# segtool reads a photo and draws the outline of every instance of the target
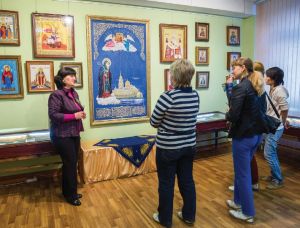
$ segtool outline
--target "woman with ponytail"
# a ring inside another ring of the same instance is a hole
[[[229,137],[232,137],[232,145],[234,169],[235,176],[234,185],[234,199],[225,201],[230,208],[229,212],[234,218],[242,220],[249,223],[253,223],[255,214],[251,177],[251,160],[262,138],[262,133],[259,129],[259,116],[264,106],[265,101],[259,97],[259,93],[262,94],[261,88],[262,90],[263,83],[255,88],[250,80],[258,79],[258,72],[253,72],[253,63],[251,59],[241,57],[232,63],[234,79],[240,81],[239,84],[232,88],[232,93],[229,100],[229,110],[226,114],[226,119],[231,122],[231,128],[229,132]]]

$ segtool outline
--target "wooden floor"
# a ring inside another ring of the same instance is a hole
[[[0,227],[97,227],[101,228],[118,227],[134,228],[161,227],[152,220],[152,213],[156,210],[158,197],[157,192],[157,179],[156,172],[130,178],[107,181],[86,185],[79,190],[83,194],[82,205],[78,208],[65,203],[60,195],[59,181],[46,180],[33,183],[0,188]],[[194,176],[196,184],[197,198],[197,210],[195,227],[296,227],[300,227],[300,151],[289,151],[282,149],[280,153],[283,172],[285,176],[285,188],[271,191],[265,189],[266,184],[261,182],[261,190],[255,194],[256,220],[255,225],[247,225],[231,218],[228,213],[228,209],[225,204],[225,200],[232,198],[232,193],[226,189],[232,182],[233,178],[232,159],[229,147],[225,147],[216,152],[209,152],[217,156],[201,158],[194,162]],[[186,227],[176,216],[176,211],[182,207],[182,201],[177,187],[175,188],[173,227]],[[258,153],[257,157],[260,175],[268,175],[268,169],[262,155]]]

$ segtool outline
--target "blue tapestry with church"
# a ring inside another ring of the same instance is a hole
[[[145,135],[141,135],[143,136],[137,136],[121,138],[111,139],[106,139],[102,140],[94,145],[95,146],[111,147],[113,148],[120,154],[134,165],[137,167],[141,167],[140,166],[146,158],[150,152],[155,142],[155,136]]]

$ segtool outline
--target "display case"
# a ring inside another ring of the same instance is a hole
[[[226,124],[225,113],[224,113],[216,111],[215,112],[201,113],[200,112],[197,116],[197,131],[202,133],[207,132],[218,130],[226,130]]]
[[[289,116],[287,119],[288,120],[290,124],[290,128],[286,129],[285,128],[284,134],[294,136],[296,136],[300,142],[300,117]]]
[[[60,169],[61,165],[61,160],[50,141],[50,136],[48,130],[44,130],[21,132],[13,132],[13,130],[5,133],[5,131],[1,129],[0,138],[0,177],[4,177],[16,175],[19,176],[25,174],[41,172]]]
[[[49,130],[37,130],[39,131],[16,132],[4,133],[0,133],[0,159],[10,158],[23,156],[34,155],[51,154],[56,153],[50,141],[50,137]]]
[[[200,113],[197,115],[197,119],[196,128],[197,135],[202,134],[210,133],[214,133],[214,143],[216,147],[218,144],[218,140],[220,139],[227,138],[227,134],[222,136],[218,136],[220,131],[226,132],[227,130],[225,115],[226,114],[218,111],[213,111],[215,112]],[[209,141],[212,139],[206,139],[202,140],[197,140],[197,142],[202,142]]]

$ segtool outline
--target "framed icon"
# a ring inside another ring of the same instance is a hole
[[[4,56],[0,55],[0,72],[1,76],[0,85],[0,99],[22,98],[24,97],[23,88],[22,76],[21,61],[21,56],[14,56],[6,55]]]
[[[208,23],[204,23],[196,22],[195,25],[195,40],[198,41],[209,41],[209,25]]]
[[[160,24],[159,26],[160,42],[160,62],[162,63],[166,62],[166,63],[175,61],[175,60],[183,58],[186,59],[187,57],[187,27],[186,25],[164,24]]]
[[[227,70],[231,71],[232,70],[231,68],[231,64],[236,60],[241,57],[241,52],[227,52]]]
[[[227,26],[227,30],[226,35],[227,33],[226,37],[228,47],[229,46],[239,46],[240,44],[240,27],[236,26]]]
[[[88,54],[89,88],[90,114],[91,112],[90,124],[95,125],[148,121],[150,117],[150,54],[150,50],[149,46],[150,42],[149,33],[149,20],[129,19],[123,18],[109,17],[87,16],[87,28]]]
[[[196,52],[196,62],[195,60],[196,65],[208,65],[209,63],[209,47],[196,47],[195,54]]]
[[[0,10],[0,45],[14,45],[19,46],[20,44],[19,25],[18,12],[14,11]]]
[[[54,69],[53,62],[51,61],[26,61],[26,65],[27,85],[27,89],[29,93],[49,92],[54,91]]]
[[[32,29],[33,45],[33,49],[34,57],[39,58],[74,58],[75,56],[74,28],[74,20],[73,16],[65,15],[52,14],[32,13]]]
[[[61,65],[61,67],[69,67],[75,70],[76,72],[76,79],[75,86],[73,87],[78,88],[82,88],[83,86],[83,76],[82,63],[80,62],[62,62]]]
[[[196,89],[204,88],[208,88],[209,86],[209,72],[207,71],[197,71],[196,74]]]

